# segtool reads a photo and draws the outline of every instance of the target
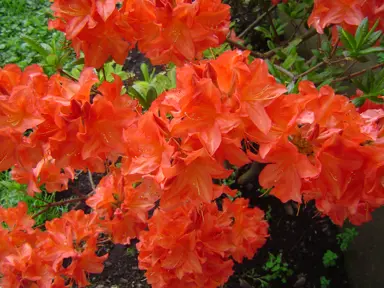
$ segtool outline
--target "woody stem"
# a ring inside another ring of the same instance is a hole
[[[34,219],[40,215],[46,212],[52,207],[60,206],[68,204],[77,202],[82,201],[88,198],[90,196],[88,195],[85,196],[71,199],[50,203],[47,204],[43,206],[38,207],[40,208],[45,207],[44,209],[32,215],[33,220]]]
[[[336,82],[340,82],[346,80],[359,76],[363,74],[369,70],[373,70],[378,69],[382,67],[384,67],[384,63],[379,63],[381,64],[378,64],[369,68],[365,69],[362,70],[354,73],[349,74],[349,75],[334,79],[332,82],[332,83]]]

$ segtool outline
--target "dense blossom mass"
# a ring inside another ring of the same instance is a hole
[[[65,32],[67,39],[72,41],[73,47],[79,56],[80,50],[84,53],[86,65],[99,68],[111,57],[118,63],[123,64],[129,50],[137,44],[141,52],[145,53],[151,60],[153,64],[164,64],[172,62],[178,65],[201,57],[203,51],[210,47],[214,47],[224,42],[229,30],[230,6],[221,3],[221,0],[177,0],[173,1],[167,0],[127,0],[121,1],[113,0],[109,1],[99,0],[55,0],[51,8],[56,19],[49,22],[50,27]],[[121,3],[121,7],[117,8],[117,3]]]
[[[121,1],[83,0],[55,0],[52,7],[56,18],[49,25],[64,32],[77,52],[83,52],[87,66],[99,67],[111,57],[121,64],[130,49],[136,44],[155,64],[173,62],[177,63],[176,88],[162,93],[146,111],[129,95],[122,93],[123,81],[115,74],[114,81],[100,83],[95,70],[90,67],[84,68],[78,81],[56,74],[49,78],[37,64],[23,70],[11,63],[0,70],[0,171],[11,169],[13,179],[28,186],[27,194],[41,193],[42,184],[48,193],[66,190],[75,170],[106,173],[97,187],[89,193],[86,203],[93,211],[89,214],[76,209],[37,228],[24,203],[9,209],[0,208],[0,286],[5,288],[26,287],[84,287],[89,284],[87,277],[90,273],[101,273],[107,255],[99,255],[98,243],[110,239],[115,243],[128,244],[135,238],[139,239],[139,263],[152,287],[220,287],[231,277],[233,263],[253,256],[264,244],[268,235],[268,225],[261,210],[254,207],[223,183],[233,172],[233,167],[240,167],[255,161],[265,166],[259,176],[260,185],[283,202],[292,200],[302,204],[313,200],[321,214],[329,216],[335,224],[342,225],[347,218],[356,225],[370,220],[372,211],[384,204],[384,111],[380,105],[365,104],[357,109],[346,96],[337,94],[330,86],[317,87],[310,81],[300,81],[297,93],[287,93],[287,88],[268,73],[268,64],[262,59],[249,60],[250,51],[227,51],[214,60],[193,61],[206,49],[224,41],[229,29],[229,7],[218,0],[175,1],[127,0],[118,5]],[[370,23],[380,17],[383,9],[380,1],[316,1],[309,23],[320,32],[329,25],[335,24],[356,26],[357,21],[368,15]]]
[[[265,241],[268,226],[262,219],[263,212],[256,208],[248,208],[246,200],[224,201],[224,210],[220,211],[212,201],[224,193],[234,197],[236,192],[212,179],[226,179],[233,172],[225,167],[225,161],[239,167],[254,161],[267,164],[260,176],[260,183],[265,188],[273,188],[270,193],[283,201],[293,200],[298,202],[315,200],[317,208],[340,226],[347,217],[355,225],[369,220],[371,211],[383,204],[384,196],[381,180],[383,172],[382,121],[384,111],[380,108],[357,110],[345,96],[335,94],[328,85],[318,89],[309,81],[301,81],[298,94],[285,94],[287,89],[269,74],[267,64],[262,60],[248,61],[249,52],[227,51],[215,60],[185,65],[177,70],[177,88],[164,93],[155,101],[147,112],[143,113],[137,103],[127,95],[120,93],[123,82],[116,76],[113,83],[103,82],[96,92],[91,87],[97,80],[92,68],[84,70],[78,83],[58,75],[47,78],[39,66],[30,66],[23,73],[14,65],[9,65],[0,71],[2,128],[1,133],[9,145],[2,148],[2,170],[13,167],[12,177],[21,183],[26,183],[30,194],[41,192],[38,187],[45,183],[48,192],[65,190],[75,168],[103,172],[108,165],[109,174],[102,179],[95,192],[86,202],[95,211],[78,222],[63,222],[74,218],[66,216],[46,224],[47,231],[32,229],[33,221],[24,214],[21,223],[29,228],[13,229],[5,216],[0,219],[9,227],[2,230],[2,241],[10,241],[17,250],[4,249],[1,269],[7,272],[5,280],[30,271],[28,266],[41,261],[51,268],[50,280],[73,279],[80,285],[87,284],[84,272],[89,272],[80,260],[65,268],[61,267],[64,259],[85,253],[94,253],[98,233],[109,234],[115,243],[129,244],[132,238],[140,238],[140,267],[147,270],[147,279],[157,287],[180,285],[215,287],[224,283],[232,272],[232,259],[240,262],[244,256],[250,258]],[[58,237],[59,233],[64,233],[62,237],[79,237],[80,247],[62,251],[54,248],[60,240],[35,241],[36,237]],[[56,229],[69,225],[70,229],[80,229],[81,221],[89,221],[92,237],[82,241],[84,236],[71,236]],[[44,270],[33,270],[35,274],[28,281],[42,281]],[[23,264],[11,269],[16,262],[8,262],[16,255],[23,255]],[[159,199],[160,208],[148,222],[148,212],[155,207]],[[109,165],[117,161],[122,156],[120,168]],[[55,258],[48,253],[49,249],[63,256]],[[96,93],[93,102],[89,103],[89,93]],[[100,266],[103,259],[95,256],[95,263]],[[156,240],[168,234],[171,240]],[[152,263],[155,250],[159,259]],[[32,130],[27,137],[21,131]],[[43,249],[45,253],[36,253],[36,249]],[[13,212],[3,209],[2,215]],[[149,231],[143,233],[148,223]]]

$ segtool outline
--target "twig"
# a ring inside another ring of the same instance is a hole
[[[64,70],[62,69],[60,69],[59,72],[63,74],[72,80],[77,82],[79,81],[78,79],[74,77],[70,74]],[[93,87],[91,87],[91,91],[96,94],[102,95],[102,93]]]
[[[80,197],[66,200],[52,203],[48,203],[48,204],[41,207],[45,207],[44,209],[36,213],[32,216],[33,219],[46,212],[52,207],[60,206],[84,200],[88,198],[88,194],[87,196]]]
[[[263,12],[259,17],[246,28],[243,32],[238,35],[239,38],[243,38],[246,34],[256,26],[263,20],[266,15],[267,17],[267,12]],[[268,9],[268,13],[269,12],[273,11],[276,7],[276,5],[274,5]]]
[[[352,68],[357,62],[356,61],[352,61],[352,62],[347,68],[343,74],[345,74],[349,73]]]
[[[279,36],[276,28],[273,22],[273,19],[269,11],[269,9],[266,11],[269,22],[272,27],[272,29],[274,33],[275,39],[274,39],[277,44],[281,43],[280,42]]]
[[[88,177],[93,191],[95,190],[95,186],[92,176],[92,172],[91,174],[90,170],[88,170]]]
[[[241,44],[236,42],[229,38],[228,39],[227,37],[226,42],[235,47],[242,50],[249,50],[251,55],[257,58],[265,58],[264,54],[256,51],[252,51],[248,49],[247,48],[247,47]]]
[[[322,66],[326,64],[333,64],[346,60],[343,58],[344,59],[339,59],[333,62],[329,61],[332,59],[336,52],[337,47],[339,43],[340,39],[338,39],[333,48],[330,54],[329,58],[324,59],[323,61],[317,64],[299,75],[295,76],[294,80],[296,81],[296,80],[301,78],[309,74]]]
[[[358,72],[357,72],[350,74],[349,75],[334,79],[331,83],[340,82],[346,80],[348,80],[355,77],[359,76],[363,74],[369,70],[373,70],[378,69],[382,67],[384,67],[384,63],[379,63],[381,64],[378,64],[369,68],[364,69]]]
[[[104,81],[108,81],[107,80],[105,69],[103,65],[102,70],[104,78]]]
[[[302,43],[306,41],[312,37],[317,34],[316,30],[310,29],[307,33],[300,37],[294,39],[293,41],[301,39],[300,40],[302,41],[299,43]],[[282,46],[284,47],[278,47],[263,54],[264,56],[264,58],[269,58],[276,54],[276,53],[279,49],[287,47],[291,41],[289,41]]]
[[[295,79],[295,75],[289,71],[282,67],[274,64],[272,63],[276,69],[277,70],[285,74],[291,78],[291,79]]]
[[[72,80],[77,82],[79,80],[64,70],[63,69],[59,69],[59,72],[63,74]]]
[[[309,65],[315,58],[316,60],[316,56],[313,56],[305,62],[305,65]]]
[[[296,80],[301,78],[309,74],[319,68],[327,63],[326,61],[323,61],[319,63],[299,75],[295,76],[294,80],[296,81]]]

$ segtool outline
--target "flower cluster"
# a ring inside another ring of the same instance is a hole
[[[82,211],[72,211],[63,215],[62,218],[45,223],[46,230],[33,229],[34,221],[27,213],[27,204],[19,203],[17,207],[6,209],[0,208],[0,270],[2,275],[1,286],[5,288],[26,287],[57,288],[70,287],[76,282],[81,288],[89,284],[86,275],[90,273],[101,273],[103,269],[103,263],[107,257],[107,254],[100,257],[95,254],[98,235],[103,231],[100,226],[98,218],[95,213],[87,215]]]
[[[119,95],[123,84],[117,76],[114,83],[104,82],[95,93],[101,94],[93,98],[93,104],[89,103],[92,86],[99,80],[92,68],[84,69],[78,82],[56,74],[48,79],[41,67],[34,65],[28,67],[22,72],[16,65],[10,64],[0,70],[0,117],[1,121],[0,130],[0,136],[4,144],[0,151],[0,170],[6,170],[14,166],[12,170],[12,177],[20,183],[28,184],[28,192],[31,196],[36,192],[40,192],[39,187],[44,184],[48,192],[52,192],[66,190],[68,179],[74,179],[74,169],[89,169],[94,172],[105,172],[105,161],[114,161],[124,152],[123,139],[123,129],[135,122],[139,114],[137,103],[126,95]]]
[[[328,0],[315,0],[313,10],[308,20],[308,25],[314,27],[318,33],[322,34],[324,29],[325,28],[331,25],[339,25],[347,31],[353,34],[355,33],[358,26],[366,16],[367,17],[371,28],[377,19],[384,19],[384,3],[380,0],[334,0],[336,1]],[[379,30],[384,30],[384,22],[380,21],[377,28]],[[334,32],[336,32],[336,27],[334,26]]]
[[[341,226],[346,218],[358,225],[370,219],[370,211],[384,204],[384,190],[381,180],[384,172],[383,143],[384,110],[379,107],[367,107],[358,111],[346,96],[335,94],[329,85],[318,89],[310,81],[301,81],[298,94],[286,94],[286,87],[275,80],[268,72],[267,64],[259,59],[248,62],[249,52],[227,51],[214,60],[185,65],[177,69],[177,87],[160,95],[145,113],[126,95],[121,95],[122,81],[116,76],[113,83],[104,82],[97,89],[92,85],[98,82],[92,69],[86,68],[77,82],[58,75],[47,78],[38,66],[28,67],[23,73],[14,65],[7,66],[0,71],[1,108],[2,124],[0,131],[11,145],[3,148],[2,170],[14,166],[12,175],[17,181],[28,184],[30,193],[39,192],[38,187],[44,183],[49,191],[65,189],[74,169],[102,171],[108,166],[109,174],[104,177],[87,203],[95,211],[90,216],[78,211],[46,224],[47,231],[43,236],[52,240],[29,241],[4,247],[22,247],[25,259],[33,259],[35,250],[44,249],[37,257],[66,279],[74,279],[80,287],[87,283],[81,258],[75,251],[95,255],[97,236],[69,236],[80,232],[73,228],[84,220],[95,235],[101,232],[110,235],[115,243],[128,244],[132,238],[140,238],[140,267],[146,270],[149,281],[160,288],[187,285],[193,287],[215,287],[224,283],[231,273],[232,259],[241,262],[244,257],[250,258],[265,241],[267,225],[262,219],[263,213],[257,208],[251,209],[243,198],[232,202],[224,198],[223,211],[219,211],[213,201],[224,194],[234,197],[236,192],[219,183],[233,173],[228,164],[242,166],[253,161],[267,164],[259,176],[260,184],[265,188],[272,188],[270,193],[283,201],[293,200],[298,202],[314,200],[318,209]],[[6,265],[0,267],[1,272],[22,283],[21,272],[30,281],[44,281]],[[67,237],[81,239],[75,248],[56,248]],[[21,229],[29,235],[43,235],[37,230],[31,229],[34,221],[28,220],[28,229]],[[6,249],[1,254],[0,262],[8,263],[7,253],[14,253]],[[67,267],[57,264],[69,257],[74,264]],[[21,266],[30,271],[37,268],[32,263]],[[154,216],[149,220],[149,212],[156,208]],[[10,239],[7,232],[2,232],[5,239]],[[76,217],[85,219],[72,222]]]
[[[261,210],[248,208],[248,201],[244,199],[238,199],[233,202],[225,198],[223,205],[223,211],[219,211],[215,203],[206,203],[198,207],[188,204],[169,210],[157,210],[149,222],[149,230],[142,233],[138,244],[140,269],[145,269],[147,280],[153,287],[203,287],[214,288],[223,285],[232,273],[233,261],[230,256],[237,261],[241,262],[243,257],[252,258],[257,249],[264,245],[268,231],[268,224],[262,220],[264,214]]]
[[[87,199],[86,203],[98,214],[99,218],[103,219],[102,224],[106,232],[110,235],[114,243],[129,244],[131,239],[138,238],[140,232],[147,227],[148,213],[154,207],[155,202],[159,199],[161,190],[158,184],[151,179],[143,179],[136,177],[122,176],[120,169],[116,169],[112,172],[103,178],[97,187],[94,195]]]
[[[155,64],[165,64],[171,62],[179,64],[201,57],[203,51],[210,47],[218,46],[224,41],[229,31],[230,7],[218,1],[202,0],[179,0],[175,1],[167,0],[156,1],[152,0],[126,0],[122,1],[86,0],[55,0],[51,8],[56,19],[49,23],[49,27],[65,32],[67,39],[72,41],[73,47],[79,56],[81,50],[85,57],[85,65],[100,68],[111,56],[118,64],[123,64],[129,51],[137,43],[140,50]],[[121,1],[121,7],[116,5]]]
[[[268,164],[260,174],[260,183],[265,188],[273,188],[271,193],[284,202],[291,200],[299,202],[314,200],[320,212],[330,216],[335,223],[342,225],[347,217],[353,224],[360,224],[370,219],[370,212],[381,205],[384,196],[380,178],[380,168],[384,163],[380,157],[382,149],[382,109],[370,109],[360,114],[346,96],[335,94],[331,87],[325,86],[318,90],[311,82],[303,81],[299,84],[299,94],[284,95],[286,88],[269,75],[266,63],[261,60],[255,60],[248,65],[247,52],[227,51],[217,59],[183,67],[178,69],[178,88],[163,94],[150,108],[159,115],[172,115],[169,125],[170,136],[177,140],[179,154],[173,158],[172,165],[175,169],[165,169],[166,177],[173,176],[165,182],[161,204],[165,207],[172,207],[181,201],[208,202],[219,196],[222,190],[211,182],[211,178],[224,178],[229,175],[222,165],[225,161],[240,167],[252,160]]]

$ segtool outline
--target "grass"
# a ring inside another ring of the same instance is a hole
[[[0,206],[5,208],[14,207],[21,201],[26,202],[28,206],[28,213],[32,215],[36,213],[44,208],[40,208],[40,207],[49,203],[55,202],[55,193],[47,193],[42,187],[43,193],[36,193],[34,197],[27,195],[26,190],[27,187],[12,180],[8,171],[0,173]],[[46,213],[40,215],[35,218],[36,225],[40,225],[49,220],[60,217],[64,213],[68,211],[68,205],[63,206],[57,206],[49,208]]]
[[[54,35],[61,32],[48,30],[47,24],[51,13],[49,8],[50,4],[49,0],[1,0],[0,11],[0,67],[9,63],[13,63],[17,64],[23,68],[34,63],[38,63],[42,61],[41,56],[28,45],[22,38],[24,35],[34,39],[40,43],[49,43]]]

